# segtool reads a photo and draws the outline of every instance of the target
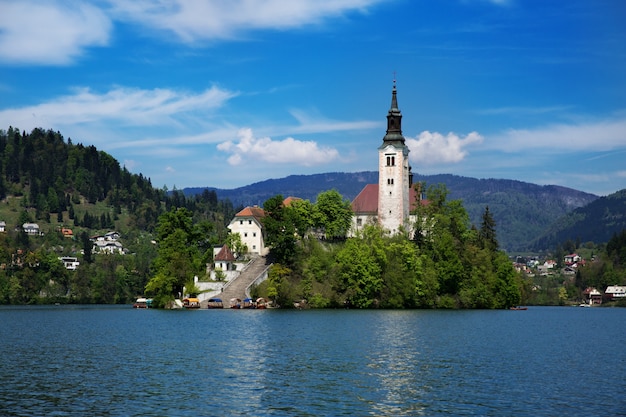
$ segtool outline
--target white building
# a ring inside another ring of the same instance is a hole
[[[76,257],[59,257],[58,259],[62,262],[65,268],[69,270],[76,270],[80,263]]]
[[[246,245],[249,253],[256,254],[263,256],[267,254],[269,250],[265,247],[264,238],[264,229],[261,220],[265,215],[264,209],[257,206],[245,208],[236,214],[227,227],[233,233],[239,233],[242,243]]]

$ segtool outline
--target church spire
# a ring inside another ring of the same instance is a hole
[[[405,140],[402,134],[401,125],[402,115],[398,107],[397,98],[396,81],[394,76],[393,85],[391,107],[388,113],[387,118],[387,129],[386,134],[383,140],[386,143],[392,142],[393,143],[400,143],[404,146]]]

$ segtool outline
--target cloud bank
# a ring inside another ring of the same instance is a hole
[[[113,23],[102,10],[92,5],[81,2],[48,2],[25,0],[21,1],[0,1],[1,16],[0,23],[0,61],[21,64],[68,65],[85,52],[85,48],[96,46],[104,46],[108,44]]]
[[[98,93],[86,88],[76,88],[74,94],[58,97],[44,103],[18,108],[0,110],[0,125],[6,126],[10,125],[29,130],[36,127],[42,127],[58,129],[67,126],[105,122],[113,122],[129,126],[164,126],[185,118],[200,109],[205,112],[218,108],[237,94],[214,86],[198,93],[191,93],[169,89],[143,89],[118,87],[103,93]]]
[[[453,133],[449,133],[445,136],[439,133],[435,132],[424,131],[415,138],[406,138],[407,145],[411,151],[409,155],[410,161],[422,165],[433,165],[451,163],[457,163],[463,160],[468,154],[468,147],[479,144],[483,142],[483,137],[476,132],[472,132],[463,137]]]
[[[239,131],[238,141],[228,141],[221,143],[217,146],[218,150],[231,154],[228,159],[229,164],[235,166],[248,162],[261,161],[276,164],[290,164],[306,166],[313,166],[327,163],[337,159],[339,155],[336,149],[329,147],[320,147],[315,141],[301,141],[290,137],[283,140],[273,140],[269,137],[256,138],[251,128],[244,128]]]
[[[134,1],[112,0],[112,12],[118,19],[132,21],[146,27],[173,32],[182,42],[192,42],[214,40],[234,39],[249,31],[262,29],[285,30],[297,28],[307,25],[318,24],[329,18],[340,16],[353,11],[364,11],[368,7],[383,0],[236,0],[222,1],[178,0],[167,2],[155,0],[138,0]]]

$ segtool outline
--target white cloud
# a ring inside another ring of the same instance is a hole
[[[5,126],[11,125],[27,130],[37,127],[60,129],[67,126],[86,124],[95,124],[107,121],[128,126],[162,126],[174,124],[199,111],[209,111],[220,107],[237,94],[214,86],[202,92],[196,94],[167,89],[154,89],[150,90],[119,87],[104,93],[97,93],[86,88],[76,89],[74,94],[60,97],[37,105],[11,109],[0,110],[0,125]]]
[[[453,133],[449,133],[445,136],[439,133],[435,132],[424,131],[415,138],[406,138],[407,145],[411,151],[409,155],[411,161],[417,163],[427,165],[432,165],[446,163],[456,163],[462,161],[468,153],[466,148],[471,145],[482,143],[483,137],[476,132],[472,132],[464,137],[459,136]]]
[[[112,24],[108,17],[99,9],[91,5],[81,2],[67,2],[24,0],[17,1],[0,1],[0,8],[2,16],[0,20],[0,61],[22,64],[65,65],[70,63],[84,53],[85,48],[93,46],[103,46],[108,44]]]
[[[237,142],[229,141],[218,144],[218,150],[232,154],[228,159],[229,165],[238,165],[245,161],[256,160],[277,164],[289,164],[307,166],[311,166],[325,164],[338,158],[339,155],[337,150],[329,147],[319,147],[317,143],[313,141],[301,141],[290,137],[279,141],[275,141],[268,137],[258,138],[254,136],[252,129],[246,128],[239,131],[239,137]]]
[[[538,150],[559,152],[563,153],[577,151],[607,151],[626,147],[626,118],[618,118],[575,124],[558,124],[540,127],[533,129],[525,129],[519,130],[511,129],[490,139],[489,147],[507,152],[517,152],[521,150]]]
[[[384,0],[231,0],[227,1],[195,0],[176,0],[169,2],[157,0],[138,0],[134,1],[118,0],[111,0],[114,15],[121,20],[130,20],[155,29],[171,31],[185,42],[193,42],[201,40],[233,39],[248,31],[262,29],[286,30],[312,24],[318,24],[326,19],[339,16],[352,11],[365,11],[366,8]]]

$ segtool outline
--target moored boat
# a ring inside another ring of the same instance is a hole
[[[152,299],[151,298],[139,297],[139,299],[138,297],[133,305],[133,308],[142,309],[150,308],[152,303]]]
[[[519,306],[514,306],[509,308],[511,310],[527,310],[527,307]]]
[[[247,309],[252,309],[256,308],[256,306],[254,302],[251,298],[245,298],[243,301],[243,303],[242,308]]]
[[[261,298],[257,298],[256,303],[256,308],[259,309],[266,309],[267,307],[267,302],[265,298],[259,297]]]
[[[230,308],[233,309],[240,309],[242,304],[242,300],[238,298],[231,298],[230,301]]]
[[[200,302],[198,298],[192,297],[188,297],[190,298],[184,298],[183,301],[183,307],[187,309],[199,309],[200,307]]]
[[[207,308],[210,309],[223,309],[223,303],[221,299],[219,298],[210,298],[208,301]]]

